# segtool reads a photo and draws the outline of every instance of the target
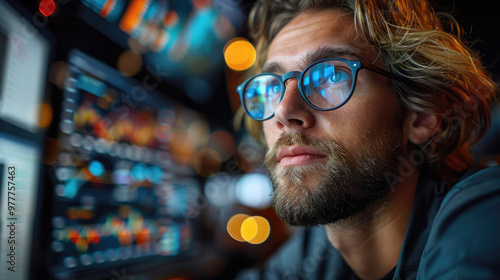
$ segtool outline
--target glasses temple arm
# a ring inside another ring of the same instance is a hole
[[[363,62],[361,62],[363,67],[374,72],[387,77],[391,79],[394,79],[399,81],[403,81],[403,79],[399,76],[392,73],[379,67],[369,63]]]

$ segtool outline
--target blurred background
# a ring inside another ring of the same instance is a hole
[[[254,0],[60,0],[24,1],[0,0],[0,279],[232,279],[240,269],[260,266],[294,231],[279,220],[270,206],[271,185],[262,164],[265,148],[247,134],[238,117],[239,99],[235,90],[256,57],[254,48],[247,40],[246,18]],[[475,1],[469,4],[438,0],[435,5],[454,14],[463,26],[467,38],[482,55],[485,63],[498,82],[500,49],[498,9],[489,1]],[[476,147],[478,163],[498,164],[499,110],[493,103],[493,127],[481,145]]]

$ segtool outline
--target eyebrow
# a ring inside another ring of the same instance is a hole
[[[265,64],[262,70],[263,73],[273,73],[277,74],[280,73],[284,73],[286,72],[279,62],[275,61],[273,61]]]
[[[353,52],[353,48],[338,47],[321,47],[313,51],[307,52],[302,59],[303,66],[302,69],[315,62],[323,59],[334,58],[344,58],[349,56],[354,57],[357,59],[362,60],[358,52],[354,51]],[[282,74],[287,72],[281,63],[277,61],[271,61],[273,62],[266,63],[263,68],[263,73],[269,73]]]
[[[331,58],[339,58],[354,57],[357,59],[362,60],[358,52],[353,51],[353,48],[337,47],[321,47],[314,51],[306,53],[303,59],[303,63],[305,64],[305,67],[319,60]]]

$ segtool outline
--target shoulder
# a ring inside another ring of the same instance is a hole
[[[266,263],[261,271],[253,269],[245,271],[239,275],[237,279],[323,279],[325,272],[325,262],[333,259],[338,261],[333,266],[338,266],[343,263],[338,263],[340,255],[329,242],[323,228],[310,228],[308,229],[302,228],[297,230],[294,234]]]
[[[443,201],[431,227],[428,239],[419,266],[418,279],[500,279],[500,169],[500,165],[479,171],[460,181],[448,192]]]

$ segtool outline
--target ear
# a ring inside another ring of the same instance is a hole
[[[406,130],[408,134],[407,139],[414,144],[419,145],[423,143],[439,132],[441,129],[441,119],[438,115],[431,113],[422,113],[411,111],[407,113],[404,125]]]

